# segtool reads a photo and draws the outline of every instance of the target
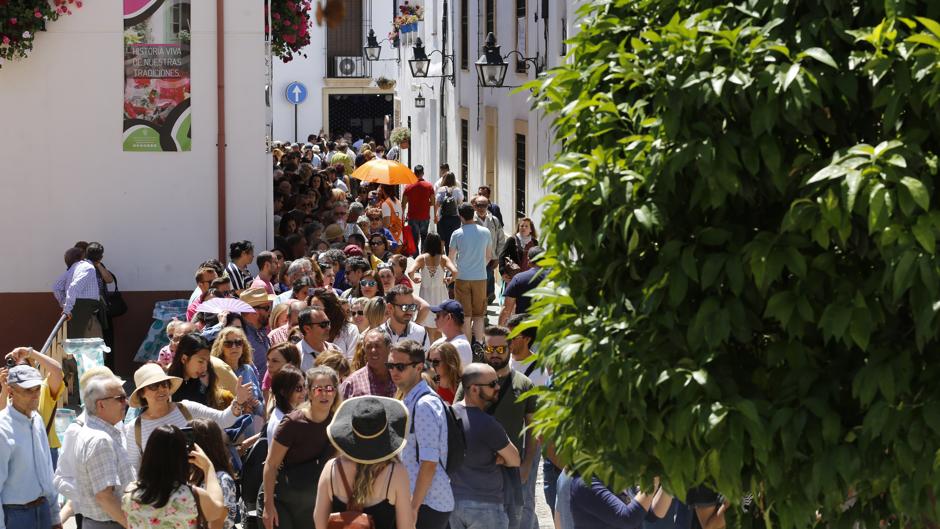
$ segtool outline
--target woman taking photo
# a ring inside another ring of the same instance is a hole
[[[251,384],[253,397],[258,403],[252,410],[252,414],[257,416],[263,424],[264,415],[263,397],[260,380],[252,361],[252,349],[243,331],[237,327],[225,327],[220,332],[212,346],[211,355],[224,361],[223,369],[231,370],[236,378],[240,378],[243,383]]]
[[[263,521],[265,529],[292,529],[310,526],[316,498],[317,481],[325,463],[334,453],[327,437],[326,428],[339,404],[338,376],[332,369],[322,366],[312,368],[306,372],[307,406],[288,413],[275,431],[264,466],[263,477],[264,504]]]
[[[153,363],[144,365],[135,372],[134,379],[136,388],[129,398],[129,406],[144,409],[133,423],[124,428],[124,432],[129,462],[136,468],[140,466],[141,458],[147,447],[151,434],[158,428],[165,425],[185,427],[192,418],[204,418],[218,423],[220,427],[225,428],[232,426],[245,409],[251,397],[251,388],[247,385],[239,386],[232,404],[224,410],[220,411],[192,401],[171,402],[171,396],[181,387],[182,378],[167,375],[158,364]]]
[[[462,368],[460,356],[455,346],[448,342],[444,342],[430,348],[427,356],[429,364],[434,373],[433,380],[435,384],[437,393],[449,404],[453,404],[456,391],[462,377]]]
[[[288,414],[302,405],[306,398],[306,388],[304,376],[301,370],[292,364],[288,364],[283,366],[273,378],[271,392],[274,404],[266,427],[267,437],[269,441],[274,439],[275,432],[282,419]]]
[[[241,519],[240,504],[237,497],[238,493],[229,451],[227,450],[223,431],[216,423],[203,419],[194,419],[191,423],[194,443],[201,448],[215,469],[215,475],[222,491],[223,501],[228,514],[224,517],[209,523],[210,529],[233,529],[236,523]],[[200,469],[194,473],[192,482],[207,487],[206,475]]]
[[[457,212],[457,208],[464,200],[464,196],[461,189],[457,184],[456,178],[453,172],[447,172],[444,177],[440,188],[439,186],[436,196],[436,202],[439,208],[435,221],[437,224],[437,231],[441,238],[445,246],[445,254],[449,253],[449,247],[451,235],[460,227],[461,223]]]
[[[499,273],[506,280],[511,279],[511,275],[531,269],[532,265],[528,259],[528,249],[538,245],[537,234],[532,220],[525,216],[517,222],[517,231],[513,237],[507,239],[503,249],[498,258]],[[507,274],[510,270],[513,274]]]
[[[173,425],[162,425],[154,430],[151,436],[154,442],[149,443],[144,453],[137,480],[128,486],[122,498],[122,508],[127,517],[129,529],[171,529],[197,527],[201,517],[210,522],[225,519],[227,511],[214,465],[197,443],[191,451],[187,451],[187,439],[179,428]],[[205,477],[205,488],[189,485],[190,464],[199,469]]]
[[[404,447],[409,423],[407,410],[401,401],[383,397],[366,396],[350,399],[341,405],[327,431],[330,441],[340,455],[327,463],[319,479],[314,517],[315,529],[327,529],[332,513],[361,512],[370,518],[376,529],[414,528],[415,524],[412,511],[409,478],[406,470],[397,457]]]
[[[182,336],[179,342],[175,356],[167,371],[168,375],[182,379],[182,383],[179,389],[173,395],[173,402],[187,400],[208,406],[218,410],[225,409],[231,401],[233,395],[222,388],[218,382],[218,375],[212,367],[210,359],[211,355],[208,341],[199,334],[195,333],[189,333]]]

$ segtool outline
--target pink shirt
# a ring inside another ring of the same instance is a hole
[[[268,294],[274,294],[273,286],[270,282],[266,281],[259,277],[256,277],[251,283],[249,288],[264,288]]]

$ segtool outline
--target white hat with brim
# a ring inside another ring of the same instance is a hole
[[[165,381],[170,381],[170,393],[171,395],[177,391],[182,383],[182,378],[167,375],[159,365],[154,363],[144,365],[137,370],[134,375],[134,380],[136,388],[129,398],[129,406],[136,408],[141,408],[143,404],[140,399],[140,392],[147,386]]]

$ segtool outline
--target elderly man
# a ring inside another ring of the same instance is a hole
[[[7,383],[10,388],[11,405],[0,411],[0,500],[3,510],[3,516],[0,520],[0,529],[62,529],[56,504],[58,495],[53,484],[53,473],[50,449],[43,422],[37,411],[43,378],[39,371],[27,365],[18,365],[9,369]]]
[[[253,363],[259,373],[265,373],[267,366],[267,352],[270,347],[270,341],[267,335],[267,326],[274,296],[269,294],[262,288],[249,288],[242,292],[239,298],[253,308],[255,312],[242,313],[244,324],[244,331],[252,348]]]
[[[388,335],[379,329],[372,329],[363,336],[363,344],[367,365],[352,374],[341,384],[340,389],[344,399],[361,396],[371,395],[376,396],[393,397],[396,391],[396,387],[385,364],[388,358],[391,341]]]
[[[307,258],[300,258],[291,262],[287,271],[287,280],[285,284],[292,285],[298,280],[305,277],[313,277],[313,272],[312,263]],[[286,302],[292,298],[292,290],[288,290],[276,297],[273,304],[274,306]]]
[[[120,497],[127,485],[135,479],[134,466],[129,464],[123,433],[119,428],[127,408],[127,396],[123,388],[123,381],[114,376],[101,375],[91,378],[82,390],[85,405],[86,421],[75,442],[74,454],[78,460],[76,466],[76,493],[78,510],[84,516],[83,529],[99,529],[127,527],[126,517],[122,510]]]

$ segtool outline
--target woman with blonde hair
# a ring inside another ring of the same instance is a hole
[[[446,403],[453,404],[456,391],[462,376],[462,366],[459,354],[455,346],[447,341],[430,347],[427,356],[427,361],[434,373],[432,378],[437,392]]]
[[[414,528],[415,524],[411,503],[409,476],[397,457],[404,447],[409,425],[407,409],[401,401],[384,397],[364,396],[347,400],[340,406],[327,430],[330,442],[340,454],[327,463],[319,479],[314,516],[315,529],[327,529],[332,513],[361,512],[369,517],[375,529]]]
[[[333,350],[328,350],[319,354],[315,360],[315,366],[326,366],[332,368],[339,376],[339,382],[342,383],[351,373],[349,362],[343,354]]]
[[[351,317],[352,323],[356,325],[360,335],[369,328],[369,323],[366,317],[365,307],[369,299],[361,297],[356,297],[349,302],[349,312]]]
[[[289,303],[278,303],[271,311],[268,322],[268,329],[272,331],[284,325],[288,321],[289,313]]]
[[[263,478],[264,501],[263,522],[266,529],[309,527],[316,498],[317,482],[327,460],[333,456],[334,450],[327,436],[327,429],[342,399],[338,391],[339,377],[333,369],[325,366],[310,368],[306,374],[307,404],[287,414],[275,430],[274,438],[269,440],[270,448],[264,465]]]

